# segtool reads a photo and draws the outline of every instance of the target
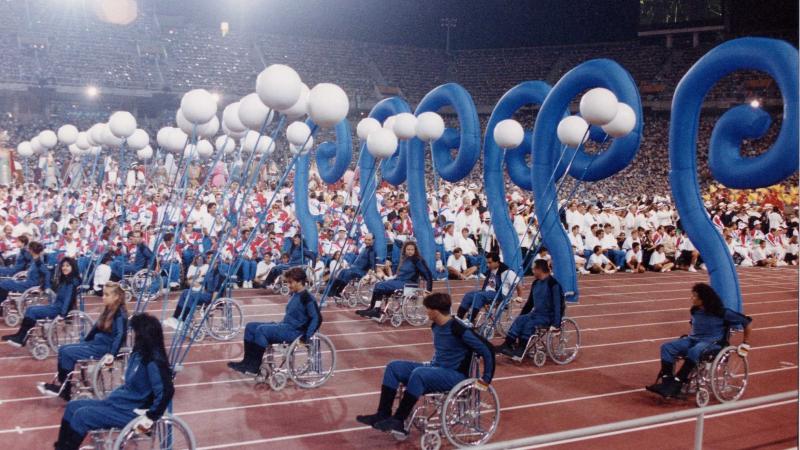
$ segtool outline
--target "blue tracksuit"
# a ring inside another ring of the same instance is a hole
[[[564,311],[562,311],[562,287],[550,275],[547,279],[534,281],[529,298],[519,317],[515,319],[507,334],[507,337],[527,339],[532,336],[536,328],[549,327],[549,326],[560,327],[561,321]],[[529,313],[531,306],[533,310]]]
[[[394,279],[378,282],[373,289],[373,296],[383,296],[391,294],[397,290],[403,289],[406,284],[418,284],[420,276],[426,281],[426,290],[432,291],[432,273],[423,259],[410,257],[405,259],[400,265]]]
[[[717,316],[706,313],[701,307],[692,307],[691,312],[691,333],[687,336],[661,345],[661,360],[666,362],[673,363],[677,357],[682,356],[695,363],[699,362],[703,354],[707,351],[717,351],[721,349],[720,342],[726,339],[729,327],[745,327],[751,322],[751,318],[726,308],[722,316]]]
[[[76,298],[78,289],[80,285],[80,280],[76,275],[67,281],[61,282],[56,288],[56,295],[54,301],[50,305],[32,306],[25,311],[25,317],[35,320],[46,319],[52,319],[58,316],[65,317],[73,306]]]
[[[216,265],[215,269],[208,272],[203,279],[203,289],[199,291],[195,291],[191,289],[185,289],[180,295],[178,304],[173,315],[176,319],[183,320],[188,314],[188,310],[194,304],[195,311],[201,305],[206,305],[210,303],[215,293],[223,294],[225,286],[225,276],[223,272],[227,273],[229,266],[223,263]]]
[[[316,300],[306,289],[292,295],[287,305],[284,318],[280,323],[270,322],[266,323],[252,322],[248,323],[245,328],[244,340],[255,343],[264,348],[273,343],[291,342],[301,336],[307,340],[313,336],[322,324],[322,317]]]
[[[51,285],[51,275],[42,258],[37,258],[32,261],[28,268],[26,279],[21,281],[15,281],[7,279],[0,281],[0,302],[6,299],[9,292],[23,292],[32,287],[40,287],[44,289],[50,289]]]
[[[153,257],[153,252],[143,243],[139,243],[136,248],[136,253],[133,263],[118,261],[112,261],[111,266],[112,274],[120,278],[123,278],[125,274],[132,275],[138,271],[145,268],[150,265]]]
[[[502,297],[497,296],[497,292],[502,288],[502,279],[505,272],[508,268],[504,263],[500,263],[498,270],[494,273],[487,271],[481,290],[467,292],[460,303],[460,307],[466,309],[472,308],[474,310],[480,309],[495,300],[502,301]]]
[[[22,248],[16,258],[13,266],[0,268],[0,276],[12,276],[19,272],[27,270],[33,258],[29,251],[25,248]]]
[[[289,256],[289,260],[287,264],[277,264],[270,272],[265,280],[265,284],[268,285],[273,284],[276,278],[291,267],[303,265],[309,260],[313,261],[316,257],[316,254],[304,248],[304,244],[297,246],[293,245],[290,247],[288,252]]]
[[[83,342],[65,345],[59,348],[58,353],[58,367],[70,371],[78,360],[91,359],[98,359],[106,354],[116,355],[124,342],[127,330],[127,316],[125,312],[119,309],[114,317],[112,328],[110,332],[100,331],[96,323]]]
[[[342,289],[351,281],[357,279],[363,278],[369,270],[374,269],[376,264],[376,254],[374,248],[371,244],[363,249],[350,267],[339,272],[334,281],[335,290],[333,293],[337,296],[341,291],[340,286]]]
[[[146,416],[152,420],[157,420],[163,415],[172,399],[174,390],[171,372],[164,356],[146,361],[139,352],[132,352],[124,376],[125,384],[116,389],[104,400],[75,400],[70,402],[65,409],[63,419],[76,433],[84,435],[92,430],[108,428],[122,428],[137,416],[133,409],[147,409]]]
[[[417,398],[426,393],[448,391],[461,381],[472,375],[469,370],[473,353],[479,355],[483,360],[483,373],[479,376],[488,383],[492,381],[495,365],[494,352],[490,345],[476,335],[471,328],[453,318],[441,326],[432,323],[434,351],[433,359],[428,363],[395,360],[389,363],[385,370],[382,384],[392,389],[397,389],[400,383],[405,384],[407,393]]]

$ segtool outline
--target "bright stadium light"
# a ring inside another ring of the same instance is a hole
[[[98,87],[92,86],[91,85],[86,88],[86,95],[91,98],[92,98],[96,97],[99,93]]]
[[[223,22],[220,23],[220,30],[223,38],[224,37],[228,34],[230,28],[228,22],[223,21]]]
[[[757,99],[753,99],[752,101],[751,99],[750,106],[753,108],[760,108],[761,104],[759,100]]]

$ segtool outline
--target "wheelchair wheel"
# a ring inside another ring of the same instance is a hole
[[[284,296],[288,296],[290,294],[290,290],[288,284],[284,283],[281,283],[279,290],[280,295]]]
[[[207,317],[203,326],[208,335],[217,340],[222,341],[228,341],[234,338],[240,333],[243,323],[243,314],[239,303],[230,298],[224,297],[214,301],[206,311]]]
[[[84,312],[77,310],[73,310],[67,314],[66,318],[63,319],[59,318],[53,321],[48,328],[47,333],[47,341],[50,347],[53,351],[57,351],[63,345],[80,342],[90,331],[93,327],[93,323],[90,317]]]
[[[125,365],[123,360],[116,358],[111,366],[106,366],[98,362],[91,368],[91,387],[95,397],[100,400],[104,400],[112,391],[124,383],[124,378]]]
[[[397,314],[392,315],[390,321],[391,325],[396,328],[399,328],[402,324],[403,320],[403,316],[400,314],[395,313]]]
[[[335,368],[336,358],[335,347],[329,338],[323,334],[317,333],[311,338],[307,344],[302,344],[298,338],[293,342],[288,350],[288,366],[289,374],[294,382],[301,388],[315,388],[324,384],[333,374]]]
[[[711,394],[706,387],[701,387],[696,390],[695,397],[696,403],[698,407],[704,407],[708,405],[710,400]]]
[[[518,317],[521,310],[524,305],[520,303],[510,300],[503,311],[501,312],[496,324],[496,331],[500,336],[505,338],[515,318]]]
[[[359,303],[363,306],[367,306],[371,303],[371,299],[375,283],[371,281],[366,281],[362,279],[362,281],[358,285],[356,293],[357,303]]]
[[[22,317],[15,309],[11,307],[8,301],[3,304],[3,316],[4,322],[8,327],[15,328],[19,326],[21,321]]]
[[[533,355],[533,362],[536,367],[542,367],[545,365],[547,356],[545,352],[543,351],[536,351]]]
[[[44,342],[39,342],[34,345],[31,349],[31,353],[33,358],[37,360],[44,360],[48,357],[50,353],[50,349],[47,344],[43,343]]]
[[[288,381],[287,376],[282,372],[275,372],[271,375],[270,375],[267,381],[271,389],[276,392],[284,389]]]
[[[196,446],[195,438],[187,424],[177,417],[165,415],[153,424],[150,432],[143,434],[138,434],[134,428],[135,420],[131,421],[120,432],[114,444],[114,450],[142,450],[146,449],[157,450],[185,449],[194,450]]]
[[[154,296],[158,294],[162,288],[162,280],[160,275],[155,270],[143,269],[135,273],[130,281],[130,285],[132,293],[137,299],[141,296]]]
[[[564,318],[561,323],[561,331],[557,333],[548,332],[546,338],[546,344],[547,352],[551,359],[557,364],[562,365],[570,363],[577,357],[580,347],[580,331],[575,321],[569,318]]]
[[[338,306],[346,306],[352,308],[356,307],[359,301],[358,296],[358,280],[351,280],[347,284],[342,291],[341,295],[342,301]]]
[[[482,390],[477,387],[477,379],[471,378],[462,381],[450,390],[441,408],[441,419],[442,429],[449,442],[456,447],[477,446],[488,442],[496,431],[499,423],[500,413],[499,401],[495,388],[490,385],[486,390]]]
[[[442,441],[441,437],[439,433],[434,431],[430,431],[423,434],[420,439],[420,446],[422,450],[439,450],[441,446]]]
[[[402,310],[403,316],[407,322],[413,326],[421,326],[428,322],[428,317],[423,302],[423,298],[422,291],[420,291],[412,296],[402,298]]]
[[[710,372],[710,381],[712,392],[719,402],[724,403],[738,400],[745,392],[748,382],[749,367],[747,359],[739,355],[735,346],[729,346],[720,351],[717,355],[712,364]]]

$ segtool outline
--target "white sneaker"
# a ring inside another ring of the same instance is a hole
[[[487,277],[482,273],[477,276],[481,279],[485,279]]]
[[[178,328],[179,323],[177,319],[173,317],[164,320],[162,323],[165,327],[175,330]]]
[[[170,282],[169,285],[170,288],[177,288],[181,285],[177,282]]]
[[[581,274],[585,275],[590,274],[590,272],[584,268],[580,268],[579,271]]]
[[[704,263],[700,265],[700,269],[704,271],[707,271],[708,270],[706,264],[705,265]]]
[[[782,261],[777,261],[776,265],[780,267],[787,266],[787,264],[786,262],[781,260]]]
[[[697,269],[693,266],[690,265],[688,268],[688,272],[693,272],[693,273],[697,272]]]

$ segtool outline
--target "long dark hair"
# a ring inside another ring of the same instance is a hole
[[[402,265],[406,258],[405,250],[409,246],[413,246],[415,250],[415,254],[410,257],[414,260],[419,260],[421,257],[417,243],[414,241],[409,240],[404,243],[401,249],[401,255],[399,263],[398,268]]]
[[[703,309],[709,314],[721,317],[724,315],[724,305],[722,300],[713,288],[708,283],[697,283],[692,287],[692,291],[701,299]]]
[[[163,331],[160,321],[155,317],[145,313],[138,313],[133,316],[130,321],[131,328],[135,335],[134,341],[133,352],[139,353],[145,362],[156,360],[167,362]]]
[[[71,257],[65,257],[59,262],[56,280],[56,288],[57,288],[64,284],[72,284],[79,285],[81,281],[79,270],[77,263],[75,259]],[[71,265],[71,271],[69,275],[63,275],[61,268],[65,263]]]

